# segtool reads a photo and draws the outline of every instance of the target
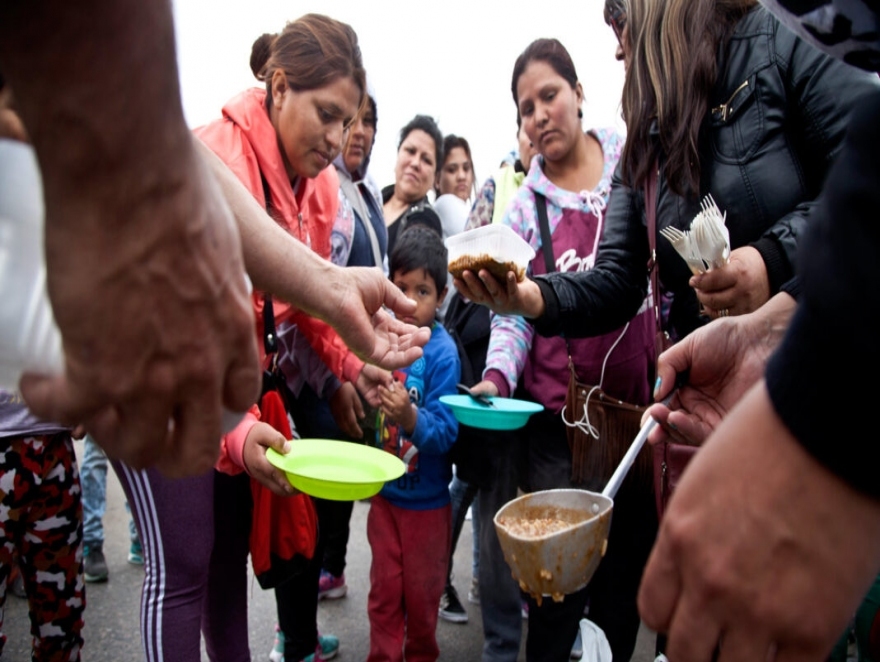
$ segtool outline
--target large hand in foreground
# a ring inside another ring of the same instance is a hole
[[[461,295],[470,300],[488,307],[496,313],[506,315],[520,315],[530,319],[540,317],[544,311],[544,302],[539,288],[529,277],[518,283],[513,272],[507,272],[506,282],[499,282],[488,270],[480,270],[478,275],[466,269],[460,278],[453,278],[454,285]]]
[[[646,412],[660,423],[648,436],[651,443],[668,440],[695,445],[702,443],[717,426],[725,415],[762,376],[767,360],[781,340],[796,304],[790,296],[784,293],[778,295],[754,313],[733,318],[718,319],[692,333],[659,356],[658,363],[658,377],[661,383],[655,391],[655,399],[663,399],[672,391],[677,375],[687,374],[687,381],[678,390],[668,405],[654,404]]]
[[[244,268],[237,230],[212,176],[193,152],[190,137],[186,134],[174,164],[163,163],[160,172],[140,172],[138,182],[124,189],[88,190],[79,195],[50,178],[46,186],[46,242],[49,294],[64,342],[66,374],[52,378],[27,375],[21,381],[22,394],[33,412],[44,418],[65,423],[82,423],[109,455],[137,468],[156,463],[169,477],[201,473],[213,466],[219,450],[222,408],[243,412],[257,399],[260,379],[252,306],[243,273]]]
[[[677,662],[709,662],[718,646],[722,662],[766,660],[819,662],[824,660],[848,622],[880,566],[880,503],[850,488],[805,452],[775,413],[762,380],[734,408],[690,464],[670,502],[643,577],[638,600],[641,617],[650,628],[668,634],[666,655]]]
[[[329,293],[333,298],[333,303],[322,316],[324,320],[333,326],[352,351],[365,361],[387,369],[393,369],[409,365],[422,355],[422,348],[430,338],[430,329],[417,327],[402,322],[389,314],[388,309],[399,317],[415,312],[415,303],[404,296],[378,268],[350,267],[336,269],[339,281]]]

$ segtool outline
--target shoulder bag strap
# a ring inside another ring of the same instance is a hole
[[[552,241],[547,212],[546,198],[542,193],[534,192],[537,215],[539,222],[542,246],[542,251],[545,263],[546,270],[548,274],[555,271],[555,261],[553,251]]]
[[[658,333],[662,333],[662,323],[660,313],[659,267],[656,255],[656,245],[657,225],[656,218],[657,188],[659,167],[656,161],[652,166],[650,173],[645,181],[643,190],[650,255],[648,266],[652,291],[656,327]]]
[[[264,333],[264,349],[267,355],[271,357],[277,352],[277,336],[274,313],[274,308],[272,298],[270,294],[264,293],[263,319]],[[266,210],[271,215],[270,189],[267,180],[261,171],[260,173],[265,201]]]

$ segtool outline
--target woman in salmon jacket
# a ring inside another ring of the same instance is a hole
[[[350,207],[340,205],[339,183],[334,169],[328,167],[341,149],[346,132],[364,101],[365,76],[356,34],[349,26],[324,16],[310,14],[288,24],[279,35],[263,35],[254,44],[250,66],[266,87],[248,89],[230,100],[223,108],[222,118],[195,130],[196,137],[212,149],[279,224],[325,259],[330,256],[330,233],[338,214],[351,214]],[[259,419],[260,411],[255,406],[235,429],[224,437],[218,470],[189,479],[170,481],[155,470],[137,471],[117,465],[144,543],[146,570],[140,618],[146,660],[200,660],[200,633],[204,638],[209,659],[237,662],[252,659],[248,648],[246,574],[251,513],[250,471],[265,460],[265,445],[283,448],[284,439]],[[364,365],[329,326],[280,301],[274,301],[275,324],[295,322],[323,360],[340,379],[352,381],[369,397],[371,383],[363,374]],[[287,659],[300,661],[320,649],[313,615],[310,635],[302,641],[288,641]],[[256,291],[253,297],[257,333],[262,347],[264,294]],[[280,480],[270,488],[283,494]],[[308,519],[314,539],[314,518]]]

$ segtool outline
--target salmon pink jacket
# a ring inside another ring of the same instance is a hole
[[[325,168],[313,179],[301,179],[296,189],[292,186],[279,148],[277,135],[266,108],[266,89],[250,88],[232,98],[222,109],[222,117],[194,130],[194,134],[218,155],[261,205],[270,208],[272,217],[292,235],[325,259],[330,258],[330,236],[339,207],[339,181],[334,167]],[[296,324],[320,357],[339,379],[356,381],[365,363],[350,351],[331,326],[276,298],[273,302],[276,325],[289,321]],[[255,421],[255,417],[247,416],[238,427],[226,436],[224,444],[239,467],[244,439]],[[254,290],[253,299],[260,350],[263,353],[263,292]],[[270,201],[266,200],[265,189],[269,192]]]

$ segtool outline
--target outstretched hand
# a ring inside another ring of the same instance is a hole
[[[677,375],[687,373],[687,380],[677,391],[668,405],[653,404],[646,413],[661,423],[649,434],[649,442],[656,443],[667,440],[694,445],[700,445],[718,425],[723,417],[762,376],[768,359],[780,341],[795,306],[794,300],[786,294],[779,294],[753,314],[716,320],[690,334],[659,356],[658,363],[659,384],[654,393],[655,400],[662,400],[673,390]]]
[[[403,322],[388,312],[392,311],[398,318],[415,312],[416,304],[404,296],[378,268],[350,267],[338,270],[340,282],[338,287],[333,289],[337,299],[335,307],[327,313],[325,320],[334,327],[350,349],[363,360],[389,370],[407,366],[422,356],[422,348],[430,339],[430,329],[417,327]]]
[[[498,281],[489,271],[482,269],[478,274],[466,269],[462,274],[462,278],[453,278],[454,285],[461,295],[472,301],[486,306],[496,313],[506,315],[520,315],[530,319],[540,317],[544,311],[544,302],[540,290],[533,280],[527,278],[520,282],[516,281],[516,274],[508,271],[505,282]]]

